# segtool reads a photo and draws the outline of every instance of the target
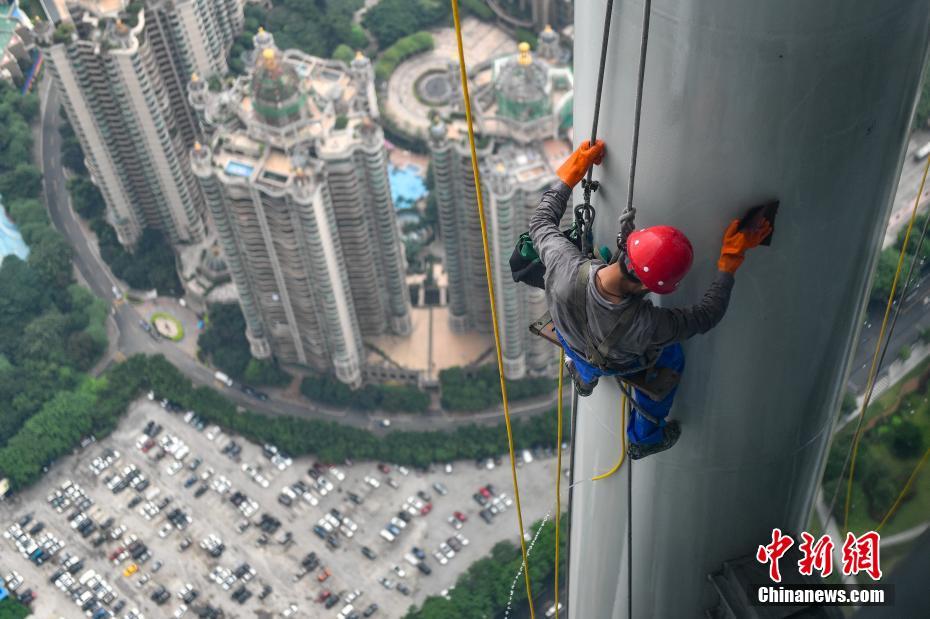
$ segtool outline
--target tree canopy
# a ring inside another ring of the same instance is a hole
[[[207,329],[199,336],[198,343],[201,354],[209,358],[212,364],[233,378],[252,385],[280,386],[290,383],[291,376],[285,372],[272,360],[259,360],[252,357],[247,339],[245,335],[246,325],[240,306],[236,303],[230,304],[214,304],[209,307]]]
[[[71,247],[50,224],[44,205],[39,199],[41,176],[23,168],[23,163],[10,160],[10,155],[20,152],[14,149],[0,153],[0,184],[15,185],[15,191],[3,194],[10,217],[17,224],[30,250],[26,261],[12,255],[6,257],[0,266],[0,426],[0,446],[5,445],[54,399],[77,388],[82,379],[80,374],[97,362],[107,345],[105,324],[108,306],[74,282]],[[31,159],[32,140],[27,124],[36,116],[35,102],[0,83],[0,114],[5,120],[0,126],[0,142],[25,126],[27,130],[19,138],[25,148],[25,160]]]
[[[441,371],[439,376],[442,395],[442,405],[445,410],[454,411],[481,411],[500,405],[501,401],[499,375],[496,365],[486,365],[475,368],[452,367]],[[554,381],[547,378],[526,378],[507,381],[508,399],[513,401],[551,394],[555,387]]]
[[[442,0],[381,0],[365,13],[362,23],[377,40],[380,49],[385,50],[404,37],[447,21],[451,12],[449,2]]]
[[[277,46],[283,50],[294,48],[315,56],[331,57],[340,46],[347,46],[350,50],[367,48],[368,39],[364,31],[353,22],[354,12],[363,6],[364,0],[273,0],[271,8],[267,10],[258,4],[248,4],[245,8],[244,33],[237,38],[229,53],[228,65],[234,74],[243,74],[246,68],[241,56],[252,49],[252,37],[260,26],[272,32]]]

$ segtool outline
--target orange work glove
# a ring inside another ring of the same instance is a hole
[[[765,221],[756,229],[747,228],[743,230],[739,230],[740,220],[732,220],[725,232],[720,255],[717,265],[719,270],[730,273],[735,273],[744,260],[746,250],[757,247],[769,234],[772,230],[771,222]]]
[[[594,147],[590,146],[589,141],[585,140],[566,160],[558,169],[557,174],[562,181],[571,188],[577,185],[585,176],[589,168],[593,165],[598,165],[602,162],[604,154],[605,146],[603,140],[596,140]]]

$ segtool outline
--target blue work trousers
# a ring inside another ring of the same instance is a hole
[[[671,409],[678,388],[677,384],[662,401],[654,401],[637,389],[633,389],[634,400],[639,407],[660,422],[654,423],[637,411],[637,407],[632,407],[632,411],[627,427],[628,440],[633,443],[642,444],[654,444],[662,441],[664,421]],[[633,374],[642,370],[642,368],[627,369],[615,371],[604,371],[590,364],[567,345],[558,332],[558,337],[567,356],[574,362],[577,374],[586,382],[591,383],[603,376],[614,377]],[[681,343],[674,343],[663,348],[655,364],[649,371],[660,368],[672,369],[680,374],[684,371],[685,361]]]

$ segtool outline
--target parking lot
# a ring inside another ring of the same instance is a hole
[[[31,603],[36,617],[260,617],[402,617],[410,607],[451,587],[460,573],[504,539],[517,540],[509,465],[488,468],[488,463],[459,462],[426,472],[375,462],[344,463],[333,468],[316,463],[312,457],[294,459],[204,424],[188,411],[171,412],[156,401],[136,401],[112,436],[56,463],[40,484],[0,504],[0,577],[14,581],[17,596],[30,589],[36,597]],[[519,470],[525,523],[536,521],[554,508],[555,461],[552,452],[539,452]]]

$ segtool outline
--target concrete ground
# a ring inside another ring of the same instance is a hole
[[[512,507],[487,526],[478,516],[479,508],[471,495],[488,482],[512,497],[510,472],[506,462],[492,470],[478,469],[474,462],[457,462],[451,475],[441,471],[403,474],[395,467],[387,474],[380,472],[376,463],[362,462],[340,467],[346,478],[340,483],[331,471],[327,476],[336,487],[314,507],[302,502],[288,509],[276,500],[282,487],[300,480],[311,482],[307,472],[314,458],[299,458],[282,473],[263,455],[261,447],[234,437],[243,449],[236,461],[220,452],[231,438],[222,433],[209,441],[210,427],[201,432],[152,401],[135,402],[115,432],[108,438],[57,462],[39,484],[0,505],[0,531],[27,514],[47,525],[45,529],[67,543],[61,552],[42,567],[25,560],[8,539],[0,539],[0,576],[16,569],[38,597],[33,604],[34,616],[44,618],[81,616],[74,603],[47,580],[65,553],[78,554],[128,602],[126,610],[137,606],[147,618],[172,616],[181,603],[175,594],[187,582],[201,593],[192,607],[207,603],[223,609],[226,617],[275,617],[292,603],[298,605],[297,617],[336,617],[344,603],[327,610],[315,600],[325,588],[335,593],[358,589],[363,593],[354,606],[362,609],[377,602],[380,617],[402,617],[409,608],[453,585],[458,575],[502,540],[516,541],[516,517]],[[153,556],[131,577],[121,575],[131,560],[115,565],[107,558],[121,544],[111,540],[94,550],[90,543],[96,535],[84,540],[67,524],[71,506],[59,515],[46,499],[67,480],[79,484],[100,510],[95,514],[98,523],[111,516],[150,547]],[[537,459],[519,470],[526,523],[532,523],[553,509],[555,462],[553,457]],[[127,505],[137,493],[131,488],[114,496],[103,480],[130,464],[135,464],[152,484],[144,494],[160,489],[156,502],[171,496],[171,504],[149,522],[139,512],[145,501],[131,510]],[[165,426],[158,438],[169,434],[180,438],[190,450],[180,471],[170,476],[166,470],[174,458],[171,454],[156,462],[157,445],[146,454],[135,445],[148,419]],[[394,543],[385,542],[378,534],[407,498],[421,490],[430,494],[434,508],[428,515],[414,517]],[[357,522],[358,530],[352,539],[340,538],[340,548],[332,550],[310,530],[333,507]],[[226,591],[207,577],[217,565],[231,570],[246,561],[257,571],[246,587],[254,596],[242,607],[229,597],[241,582]],[[469,517],[461,531],[471,543],[442,567],[432,555],[454,531],[446,519],[457,509]],[[187,478],[210,470],[214,472],[208,484],[225,476],[232,488],[223,497],[213,487],[200,498],[193,497],[200,483],[184,488]],[[245,518],[227,498],[238,489],[261,506],[249,519],[254,523],[242,534],[236,527]],[[313,550],[332,574],[323,584],[317,580],[322,567],[294,582],[301,557]],[[161,539],[158,534],[172,508],[181,507],[193,520],[185,532],[174,530]],[[282,526],[263,547],[257,543],[261,534],[256,525],[264,512],[282,521]],[[402,559],[416,545],[427,553],[432,574],[426,577]],[[108,448],[119,451],[119,459],[97,477],[88,466]],[[200,542],[211,533],[220,536],[227,550],[216,560],[200,548]],[[161,584],[173,594],[170,600],[159,608],[148,596]],[[410,597],[378,584],[384,576],[411,588]],[[266,489],[260,486],[242,468],[248,463],[271,481]],[[367,560],[359,550],[366,544],[379,555],[376,561]],[[286,549],[276,539],[291,531],[295,543]],[[431,486],[438,480],[450,491],[442,497]],[[267,583],[274,591],[262,602],[257,595]],[[181,552],[178,545],[186,535],[193,540],[191,547]],[[346,498],[349,491],[364,498],[358,507]],[[186,465],[198,457],[204,462],[192,473]],[[367,475],[381,481],[375,490],[363,481]],[[391,569],[399,564],[406,573],[401,578]],[[157,560],[165,565],[156,573],[151,573]],[[145,574],[151,580],[140,585]],[[389,479],[400,487],[392,489]]]

